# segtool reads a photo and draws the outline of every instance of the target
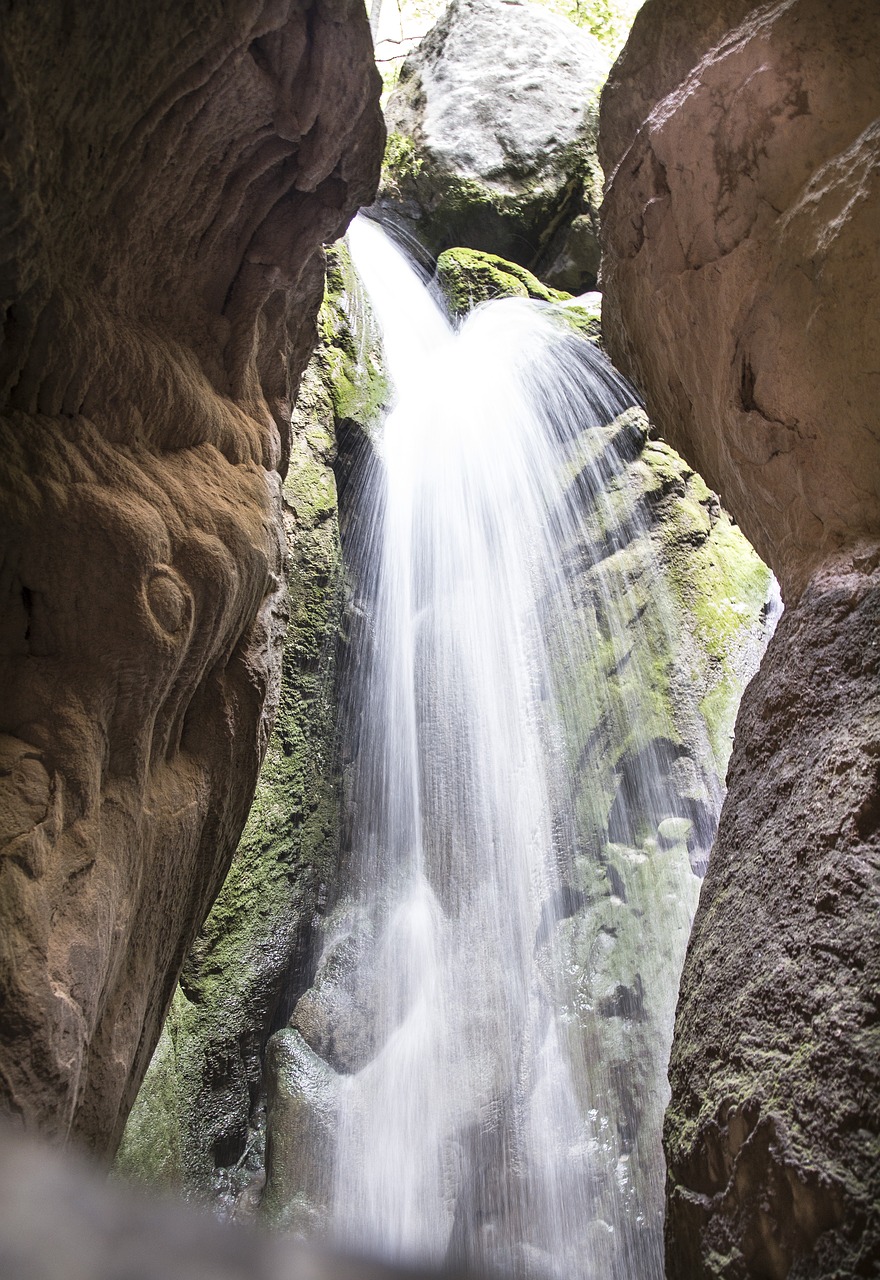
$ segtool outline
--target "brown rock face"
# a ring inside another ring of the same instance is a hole
[[[750,4],[698,5],[648,0],[603,98],[603,160],[611,177],[604,208],[605,331],[614,357],[648,394],[651,412],[669,439],[722,494],[761,555],[772,564],[789,601],[829,554],[864,537],[880,538],[880,430],[876,411],[880,354],[880,261],[876,250],[880,183],[880,28],[874,0],[790,0],[757,9],[717,40],[719,11],[738,19]]]
[[[880,28],[874,3],[791,0],[765,6],[647,0],[604,96],[600,137],[610,178],[605,205],[603,325],[615,358],[644,390],[649,411],[669,438],[715,487],[781,581],[788,608],[739,713],[725,803],[683,974],[670,1071],[672,1098],[666,1121],[668,1276],[678,1278],[874,1276],[880,1252],[880,1161],[877,1154],[880,973],[875,943],[880,904],[880,433],[877,414],[880,331],[877,242],[880,223]]]
[[[876,927],[880,912],[880,555],[828,564],[814,577],[795,608],[786,611],[740,710],[723,814],[700,902],[684,973],[670,1071],[673,1099],[665,1121],[670,1194],[666,1213],[669,1277],[874,1276],[879,1253],[877,1122],[880,1117],[880,1055],[877,1035],[880,975]]]
[[[148,1061],[183,958],[225,872],[250,804],[277,685],[283,593],[279,501],[291,399],[309,352],[323,280],[321,242],[339,234],[356,208],[374,195],[382,144],[377,80],[363,8],[352,0],[135,1],[133,7],[40,0],[7,6],[3,17],[0,272],[5,331],[0,359],[0,482],[3,528],[0,619],[0,1099],[29,1126],[113,1148]]]

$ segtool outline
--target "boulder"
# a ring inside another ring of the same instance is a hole
[[[570,299],[567,293],[547,288],[527,269],[493,254],[458,247],[446,250],[439,256],[437,264],[437,280],[451,313],[456,317],[462,317],[477,304],[504,297],[521,297],[547,302],[561,302]]]
[[[576,293],[595,286],[598,263],[595,215],[601,195],[601,178],[595,148],[597,94],[608,68],[608,56],[595,38],[552,12],[515,0],[454,0],[401,69],[400,80],[387,105],[389,140],[380,201],[387,213],[403,223],[433,255],[455,245],[497,253],[536,272],[546,283]]]
[[[184,958],[225,874],[247,815],[277,698],[285,602],[281,482],[290,450],[290,401],[311,348],[323,277],[322,241],[340,234],[357,206],[373,197],[383,136],[369,33],[362,9],[343,0],[320,0],[306,12],[296,0],[208,0],[196,8],[138,0],[124,11],[90,2],[76,8],[48,0],[8,11],[2,28],[3,222],[0,243],[4,343],[0,365],[0,485],[3,520],[0,777],[3,860],[0,869],[0,1103],[29,1127],[112,1151],[151,1055]]]

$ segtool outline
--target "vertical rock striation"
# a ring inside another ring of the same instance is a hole
[[[281,478],[288,462],[290,403],[311,346],[323,279],[322,241],[335,237],[375,189],[382,143],[377,77],[363,7],[341,0],[202,0],[186,5],[140,0],[127,10],[40,1],[6,6],[1,50],[3,114],[0,251],[4,333],[0,365],[0,483],[3,518],[0,743],[0,992],[0,1099],[28,1125],[107,1150],[118,1140],[189,946],[222,880],[248,811],[277,693],[283,615]]]
[[[880,33],[872,3],[793,0],[757,7],[739,0],[697,5],[647,0],[603,97],[600,151],[610,177],[604,209],[604,330],[616,361],[638,382],[663,433],[715,487],[780,580],[788,610],[740,710],[724,808],[683,975],[670,1074],[673,1094],[665,1131],[668,1162],[667,1265],[673,1277],[872,1276],[880,1248],[877,1124],[880,1113],[877,1012],[880,972],[871,943],[880,910],[880,640],[880,434],[875,406],[880,347],[877,230],[880,220]]]

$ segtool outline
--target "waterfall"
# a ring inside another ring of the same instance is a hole
[[[343,719],[347,824],[346,884],[328,920],[315,982],[294,1013],[305,1147],[298,1228],[368,1255],[520,1276],[644,1280],[662,1277],[663,1164],[660,1135],[677,981],[700,881],[691,866],[709,846],[721,798],[702,721],[684,694],[672,700],[706,760],[673,745],[677,731],[657,708],[655,654],[676,651],[661,569],[642,515],[622,506],[626,464],[645,436],[630,387],[554,309],[515,299],[485,304],[455,329],[414,268],[378,227],[360,218],[350,232],[350,252],[379,327],[395,401],[363,465],[347,552],[359,623]],[[649,641],[633,644],[634,594],[652,592]],[[599,749],[610,726],[627,748],[612,762]]]

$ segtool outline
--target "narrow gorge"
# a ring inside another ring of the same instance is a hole
[[[880,430],[877,425],[880,40],[870,0],[577,5],[470,0],[387,11],[334,0],[138,5],[131,13],[12,0],[0,34],[3,180],[3,740],[0,991],[0,1275],[216,1277],[445,1274],[568,1280],[872,1277],[880,1264],[880,1109],[877,934],[880,846]],[[111,1176],[66,1162],[36,1140],[92,1152]]]

